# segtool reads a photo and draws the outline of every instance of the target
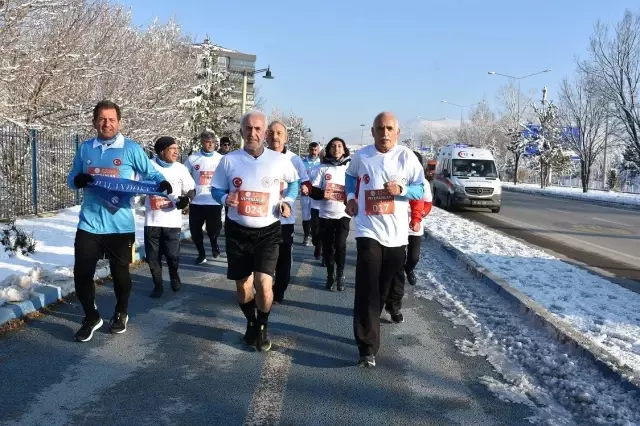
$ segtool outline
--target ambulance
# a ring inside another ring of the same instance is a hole
[[[443,207],[451,211],[459,207],[482,208],[487,208],[496,213],[500,212],[502,191],[502,187],[493,155],[489,150],[465,144],[452,144],[444,147],[439,151],[436,160],[435,178],[433,184],[433,199],[434,205]]]

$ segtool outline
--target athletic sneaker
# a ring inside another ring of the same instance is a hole
[[[259,326],[258,334],[256,343],[256,347],[258,351],[269,351],[271,348],[271,342],[268,337],[266,324],[265,326],[264,324]]]
[[[207,262],[207,260],[205,255],[199,255],[195,261],[194,263],[197,265],[199,265],[203,264]]]
[[[414,270],[410,270],[412,271],[406,271],[406,276],[409,284],[413,286],[415,286],[417,282],[417,277]]]
[[[312,245],[312,241],[310,236],[305,236],[303,240],[303,245],[308,247]]]
[[[113,334],[121,334],[125,332],[127,328],[128,318],[128,314],[119,313],[115,313],[110,321],[110,325],[109,332]]]
[[[172,279],[170,284],[171,286],[172,291],[177,292],[179,292],[181,288],[181,282],[179,278],[175,278],[177,279]]]
[[[83,320],[81,328],[75,333],[74,337],[76,341],[81,342],[86,342],[92,339],[94,332],[100,328],[103,324],[103,319],[99,318],[95,320],[90,320],[85,317]]]
[[[244,343],[250,346],[256,346],[257,341],[259,332],[257,325],[257,323],[252,322],[248,322],[246,331],[243,337],[243,339]]]
[[[359,362],[358,360],[357,366],[361,368],[371,368],[375,367],[376,363],[374,355],[366,355],[368,356],[364,356],[360,357]]]
[[[394,323],[400,323],[404,322],[404,318],[402,313],[401,312],[393,313],[389,312],[391,319]]]

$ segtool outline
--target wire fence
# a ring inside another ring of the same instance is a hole
[[[80,135],[53,130],[26,129],[13,123],[0,124],[0,219],[5,220],[22,216],[57,210],[78,204],[81,199],[81,193],[68,188],[66,182],[67,173],[70,169],[80,139]]]

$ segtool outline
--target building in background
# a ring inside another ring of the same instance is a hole
[[[256,55],[249,54],[222,47],[211,43],[207,36],[202,43],[198,43],[193,45],[196,49],[209,50],[213,50],[217,57],[217,70],[228,73],[228,79],[234,86],[234,94],[241,103],[242,99],[242,89],[243,73],[245,70],[249,72],[247,88],[247,110],[251,109],[254,105],[255,83],[255,77],[252,73],[255,71]]]

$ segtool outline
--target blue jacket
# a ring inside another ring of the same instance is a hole
[[[135,141],[118,135],[112,145],[104,145],[96,138],[84,142],[79,146],[74,158],[72,168],[68,174],[67,183],[71,189],[78,189],[74,184],[74,178],[81,173],[118,177],[128,179],[152,181],[159,183],[165,180],[164,176],[154,168],[144,151]],[[94,234],[131,233],[135,232],[135,224],[132,207],[116,209],[109,205],[106,200],[96,195],[94,188],[86,187],[83,191],[83,201],[80,212],[78,228]]]

